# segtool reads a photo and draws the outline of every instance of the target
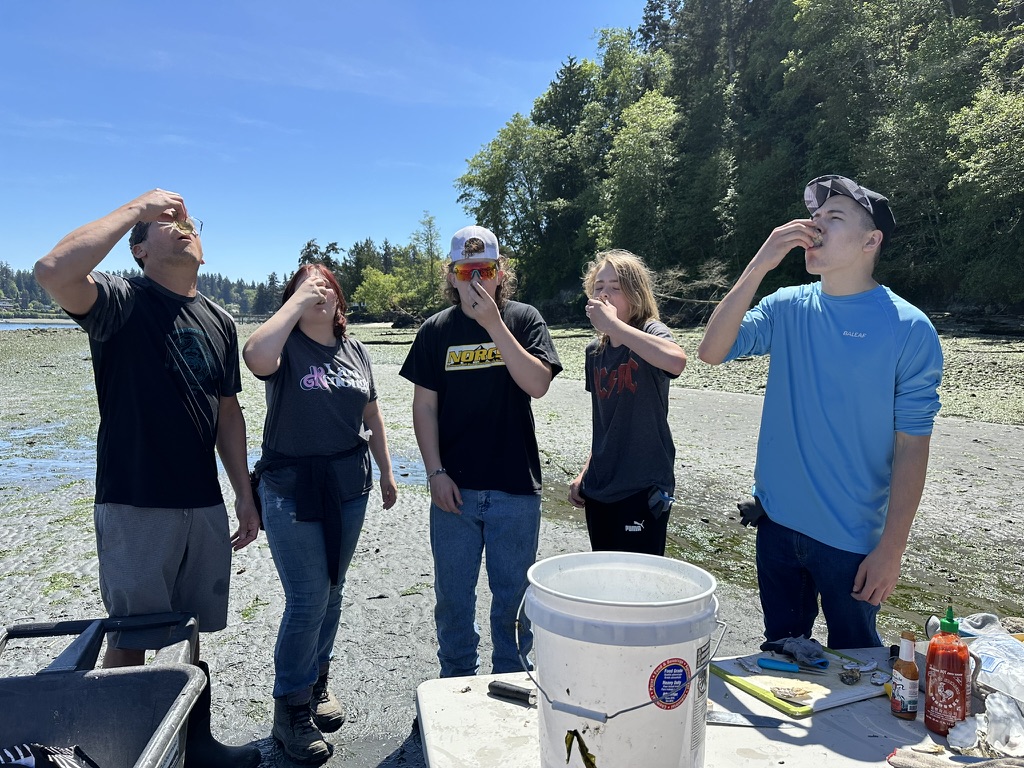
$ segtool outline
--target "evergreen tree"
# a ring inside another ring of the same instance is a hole
[[[336,257],[341,255],[342,251],[336,242],[332,242],[321,248],[315,239],[310,239],[301,249],[298,262],[300,266],[308,264],[321,264],[328,268],[331,272],[337,275],[341,265]]]

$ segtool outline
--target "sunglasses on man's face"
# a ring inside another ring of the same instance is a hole
[[[497,261],[458,261],[452,264],[451,270],[457,280],[466,282],[472,280],[475,272],[480,280],[490,280],[496,277],[498,270],[498,266]]]

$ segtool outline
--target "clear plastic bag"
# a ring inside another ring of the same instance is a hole
[[[1020,703],[1024,702],[1024,644],[1009,634],[985,634],[978,637],[970,643],[970,650],[980,667],[975,677],[976,693],[982,699],[993,691],[998,691],[1016,700]]]
[[[974,691],[976,696],[984,701],[985,713],[979,716],[979,730],[983,730],[984,741],[999,754],[1014,757],[1024,757],[1024,643],[1009,634],[993,634],[980,635],[970,643],[970,651],[977,668],[974,678]]]

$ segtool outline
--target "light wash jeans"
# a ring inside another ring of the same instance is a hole
[[[281,496],[261,482],[260,493],[263,509],[263,521],[271,551],[285,593],[285,606],[275,648],[275,679],[273,696],[293,705],[307,703],[319,674],[329,666],[340,619],[345,575],[352,559],[363,523],[369,495],[362,495],[341,505],[342,531],[339,583],[332,587],[327,570],[326,551],[321,522],[296,522],[294,499]]]
[[[876,618],[880,607],[851,597],[856,573],[865,555],[837,549],[772,521],[765,515],[757,526],[756,549],[757,577],[764,616],[766,640],[772,641],[801,636],[810,637],[818,611],[819,595],[828,630],[827,646],[834,649],[881,647],[883,643],[876,629]]]
[[[478,645],[479,635],[476,620],[476,591],[482,556],[486,552],[486,569],[492,596],[490,618],[492,645],[492,674],[523,671],[519,654],[526,658],[532,649],[533,635],[524,612],[517,647],[515,624],[527,586],[527,571],[536,559],[540,522],[541,495],[513,495],[497,491],[478,491],[459,488],[463,501],[461,514],[448,513],[431,504],[430,539],[434,562],[436,607],[435,614],[442,677],[475,675],[479,667]]]

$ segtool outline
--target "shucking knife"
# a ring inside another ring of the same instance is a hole
[[[771,658],[758,658],[757,665],[763,669],[767,669],[791,672],[795,672],[824,675],[828,674],[826,670],[815,667],[802,666],[794,662],[789,662]]]
[[[767,716],[717,711],[707,711],[706,716],[706,724],[766,728],[774,728],[797,727],[797,724],[783,719]]]
[[[536,691],[532,688],[528,688],[503,681],[494,680],[488,683],[488,687],[489,693],[498,698],[520,702],[528,706],[532,706],[536,705]]]
[[[992,758],[981,756],[954,754],[949,756],[949,760],[954,763],[967,764],[986,762],[992,760]]]

